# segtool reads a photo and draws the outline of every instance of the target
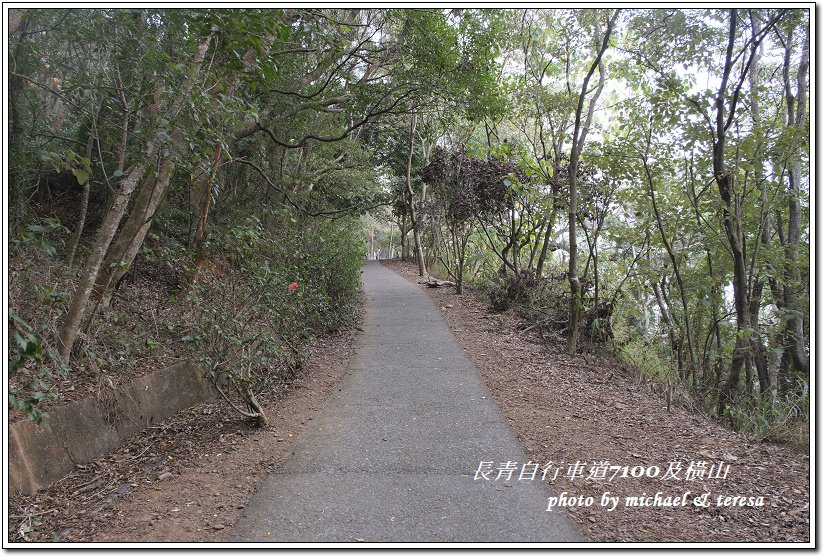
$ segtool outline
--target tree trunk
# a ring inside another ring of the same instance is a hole
[[[70,273],[73,267],[77,249],[84,229],[90,195],[91,175],[90,172],[83,184],[81,184],[82,188],[80,210],[77,223],[74,230],[70,241],[67,262],[67,267]],[[92,130],[87,141],[85,156],[87,159],[91,160],[94,143],[97,138],[96,133]],[[91,128],[95,130],[96,126]]]
[[[781,11],[766,24],[759,34],[754,34],[748,45],[750,49],[749,55],[744,51],[733,57],[739,12],[733,7],[729,12],[729,30],[722,78],[715,100],[715,117],[713,139],[713,174],[722,201],[724,228],[733,260],[733,284],[736,321],[736,339],[728,378],[720,390],[717,409],[719,415],[723,415],[726,408],[733,404],[742,369],[748,356],[748,351],[751,346],[751,327],[748,294],[748,276],[744,248],[744,241],[740,200],[735,188],[733,173],[727,171],[725,156],[726,131],[733,123],[741,87],[751,68],[752,59],[757,56],[757,50],[769,30],[776,25],[785,12]],[[742,72],[729,101],[729,110],[727,115],[728,84],[734,65],[742,57]]]
[[[404,261],[408,260],[409,256],[408,247],[408,238],[407,217],[407,213],[405,209],[399,223],[399,232],[400,238],[399,240],[401,248],[401,259]]]
[[[789,171],[787,186],[788,210],[788,225],[786,239],[784,246],[784,271],[783,302],[784,310],[787,314],[784,338],[784,350],[788,356],[785,360],[782,386],[786,388],[793,383],[793,378],[789,376],[789,369],[794,368],[805,380],[809,380],[809,358],[806,352],[806,342],[803,326],[803,317],[804,308],[799,305],[797,298],[797,290],[801,282],[801,275],[796,267],[800,242],[800,216],[801,170],[797,145],[791,144],[788,149],[787,158]],[[807,75],[810,61],[809,46],[809,32],[805,37],[796,78],[797,93],[793,95],[789,80],[789,70],[792,47],[792,29],[788,35],[783,69],[787,110],[787,125],[791,128],[802,129],[806,126],[807,106]]]
[[[752,355],[757,372],[759,383],[759,393],[764,394],[769,392],[771,384],[767,356],[767,351],[762,339],[759,321],[762,294],[764,285],[764,281],[761,277],[757,277],[750,295],[750,320],[754,332],[751,340],[753,352]]]
[[[14,155],[19,148],[23,133],[20,105],[20,97],[24,84],[23,78],[18,75],[9,75],[8,82],[9,132],[8,137],[8,155]],[[8,12],[9,29],[8,34],[8,46],[14,48],[14,56],[9,56],[9,70],[15,73],[19,71],[15,61],[21,58],[24,45],[24,33],[28,30],[31,20],[24,9],[10,8]],[[25,197],[20,190],[17,172],[10,168],[8,173],[9,203],[9,224],[11,229],[18,223],[15,217],[23,212],[19,210]]]
[[[146,163],[138,163],[120,183],[118,188],[113,197],[111,206],[98,231],[94,244],[82,270],[80,283],[73,295],[68,312],[62,322],[57,339],[59,357],[64,363],[69,361],[70,356],[79,328],[84,313],[107,250],[114,236],[122,218],[131,195],[145,172]]]
[[[676,357],[680,351],[678,337],[676,336],[674,323],[670,313],[666,299],[658,282],[652,282],[652,286],[664,323],[666,326],[671,348]]]
[[[761,302],[764,285],[764,278],[759,274],[752,280],[749,295],[749,303],[750,321],[753,330],[752,341],[752,357],[757,371],[758,379],[759,393],[763,395],[770,392],[770,382],[769,365],[766,349],[763,342],[760,321]],[[761,217],[760,221],[761,233],[758,241],[766,249],[770,243],[770,214],[768,205],[767,186],[763,174],[762,154],[761,149],[765,146],[761,143],[753,161],[754,177],[760,192]],[[760,108],[758,94],[760,54],[757,49],[753,52],[749,81],[751,95],[750,104],[750,111],[754,127],[757,131],[761,127]],[[757,18],[752,18],[753,34],[757,35],[761,29]],[[758,244],[756,244],[751,262],[750,273],[755,269]]]
[[[414,148],[414,137],[416,126],[417,114],[413,113],[411,119],[409,137],[409,148],[407,161],[406,176],[407,196],[409,203],[409,209],[412,222],[416,259],[418,264],[419,276],[426,276],[427,272],[424,256],[421,238],[421,229],[423,225],[421,214],[421,210],[425,196],[425,184],[422,184],[420,198],[420,205],[416,215],[414,208],[414,191],[412,187],[411,171]]]
[[[720,392],[718,403],[718,412],[721,416],[727,407],[732,404],[750,343],[750,333],[749,310],[747,300],[747,273],[746,262],[743,251],[740,208],[734,192],[734,179],[731,173],[727,173],[725,157],[725,141],[726,137],[725,112],[727,85],[733,63],[733,54],[737,23],[737,9],[730,9],[729,34],[724,72],[716,101],[716,133],[713,148],[713,169],[715,178],[723,204],[723,218],[724,228],[731,251],[733,262],[733,284],[736,321],[736,339],[728,378]]]
[[[144,177],[149,162],[155,159],[166,143],[164,139],[169,124],[161,124],[154,131],[144,158],[132,168],[125,179],[121,180],[106,216],[98,231],[94,244],[84,266],[78,286],[72,297],[67,314],[62,321],[57,337],[58,353],[61,361],[68,362],[88,303],[96,284],[105,257],[120,224],[131,196],[138,184]],[[204,59],[212,35],[199,39],[196,53],[187,76],[173,100],[170,108],[166,113],[169,121],[173,120],[179,113],[185,100],[191,91]],[[146,109],[152,116],[158,112],[162,85],[156,89],[154,100]],[[134,254],[140,248],[138,244]]]
[[[456,282],[456,294],[460,295],[463,294],[463,286],[465,273],[466,259],[466,251],[468,244],[469,235],[471,231],[471,227],[468,229],[463,228],[470,226],[465,223],[457,223],[452,225],[452,230],[453,242],[455,246],[456,258],[456,270],[455,274]]]
[[[620,10],[616,10],[608,22],[603,41],[591,66],[583,82],[577,104],[571,151],[569,173],[570,188],[569,211],[569,265],[568,278],[570,289],[570,300],[568,326],[567,351],[571,354],[576,353],[579,334],[579,325],[581,310],[581,286],[577,271],[577,239],[576,235],[577,213],[577,174],[580,157],[591,120],[595,104],[603,89],[604,81],[604,71],[602,63],[602,57],[608,46],[611,32]],[[589,82],[596,69],[599,70],[599,84],[590,102],[586,123],[582,126],[582,118],[585,100],[587,95]]]
[[[133,208],[115,243],[110,249],[102,268],[102,274],[98,276],[94,287],[95,297],[104,305],[109,303],[113,289],[123,277],[133,263],[164,197],[174,171],[175,166],[173,153],[177,145],[181,143],[180,130],[171,131],[171,145],[167,146],[170,153],[159,160],[159,166],[149,180],[142,184]],[[169,121],[175,119],[181,110],[184,100],[191,91],[205,57],[211,40],[211,35],[199,40],[194,58],[191,64],[188,77],[183,83],[167,112]],[[153,141],[160,143],[163,139],[158,136]]]
[[[199,209],[199,223],[192,242],[195,253],[195,269],[192,281],[194,283],[198,281],[200,272],[206,258],[203,248],[203,244],[205,236],[205,230],[212,199],[212,190],[210,177],[217,176],[220,165],[222,149],[219,142],[215,148],[215,153],[212,165],[211,172],[204,169],[201,175],[195,179],[192,185],[192,191],[193,205]]]
[[[680,298],[682,306],[684,326],[681,337],[686,337],[689,357],[689,364],[686,374],[692,373],[693,386],[697,383],[694,372],[695,364],[695,359],[691,337],[690,317],[684,284],[681,277],[680,268],[676,256],[664,230],[661,216],[658,207],[656,198],[654,181],[648,163],[648,149],[650,148],[652,129],[652,123],[650,123],[650,128],[643,160],[644,171],[647,179],[649,193],[656,222],[664,247],[673,266],[673,270],[675,274],[679,289]],[[679,350],[681,349],[679,342]]]
[[[418,265],[419,275],[422,277],[427,275],[427,271],[424,256],[420,231],[420,212],[413,228],[413,234],[415,246],[415,257]]]
[[[548,218],[545,231],[543,235],[543,240],[535,271],[536,277],[540,279],[542,277],[544,268],[552,238],[554,230],[556,216],[557,214],[554,208],[553,208]]]
[[[711,310],[712,327],[709,334],[714,334],[716,342],[716,359],[720,358],[721,346],[721,336],[719,324],[719,308],[721,304],[721,296],[715,276],[712,254],[706,233],[702,233],[702,241],[705,253],[710,282]],[[695,188],[694,168],[692,159],[689,166],[689,183],[692,196],[692,202],[698,228],[703,230],[704,226],[699,207],[699,201],[697,192]],[[702,375],[701,380],[706,388],[710,367],[710,363],[707,349],[709,342],[709,336],[705,343],[702,358]]]
[[[151,226],[154,217],[164,197],[173,173],[175,165],[171,158],[163,161],[161,168],[154,171],[154,175],[142,183],[133,207],[117,239],[111,247],[105,260],[95,285],[95,297],[100,299],[104,306],[108,304],[116,286],[131,266]]]

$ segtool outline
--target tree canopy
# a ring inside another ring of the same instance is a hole
[[[649,361],[655,375],[687,386],[706,410],[742,428],[758,413],[802,414],[810,383],[810,10],[798,8],[662,9],[188,8],[14,8],[9,10],[8,82],[10,234],[20,255],[37,248],[63,269],[46,280],[57,293],[49,323],[35,334],[37,315],[14,313],[17,349],[10,357],[18,367],[37,359],[44,378],[75,365],[95,321],[148,249],[164,244],[169,265],[185,265],[189,285],[202,284],[221,261],[245,277],[243,286],[267,312],[260,320],[302,316],[315,324],[342,319],[355,291],[365,235],[357,220],[367,213],[398,230],[398,255],[417,259],[422,276],[434,271],[483,289],[495,307],[515,310],[534,327],[562,335],[570,354],[593,342],[635,365]],[[234,317],[202,314],[202,338],[231,337],[242,360],[256,361],[258,341]],[[317,295],[299,310],[265,295],[265,290],[302,266]],[[215,370],[226,364],[223,348],[214,343],[204,352]],[[281,329],[274,359],[285,358],[293,339]],[[16,398],[16,405],[32,409],[37,400]],[[191,294],[202,310],[209,293]]]

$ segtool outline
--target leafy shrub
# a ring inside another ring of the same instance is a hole
[[[257,217],[247,217],[242,224],[231,227],[215,242],[229,263],[229,269],[194,286],[188,295],[198,314],[198,325],[183,339],[195,342],[200,353],[199,361],[207,377],[235,410],[262,426],[267,422],[259,397],[286,375],[299,371],[315,333],[339,328],[352,317],[356,305],[362,261],[362,246],[358,240],[356,224],[353,220],[319,221],[303,224],[301,233],[287,237],[268,231]],[[238,397],[243,405],[235,404]]]
[[[48,399],[56,400],[57,394],[50,384],[54,376],[55,368],[64,379],[69,370],[68,366],[60,364],[56,353],[47,347],[43,340],[45,325],[36,329],[20,317],[13,308],[9,308],[9,328],[14,339],[9,345],[9,373],[19,373],[26,378],[24,393],[10,392],[9,397],[10,408],[23,412],[28,419],[39,424],[49,415],[41,410],[40,405]]]
[[[52,217],[41,220],[41,222],[28,225],[25,229],[18,237],[11,240],[11,247],[16,250],[24,249],[28,246],[33,246],[52,258],[57,252],[57,248],[55,245],[55,237],[68,232],[66,228],[62,225],[59,218]]]
[[[10,382],[9,407],[24,413],[28,419],[39,424],[49,416],[40,406],[46,401],[57,399],[57,394],[52,385],[56,375],[65,378],[70,368],[61,363],[56,353],[46,340],[52,337],[51,323],[55,314],[61,313],[68,294],[49,284],[43,284],[25,279],[24,285],[30,300],[36,300],[46,315],[33,318],[27,314],[27,321],[15,309],[15,300],[11,299],[8,311],[9,338],[8,366],[10,377],[13,373],[18,381]],[[23,258],[36,257],[41,253],[49,257],[55,256],[57,252],[56,244],[61,241],[66,230],[57,218],[48,218],[29,225],[15,238],[11,240],[11,256]],[[9,280],[16,280],[13,273]]]

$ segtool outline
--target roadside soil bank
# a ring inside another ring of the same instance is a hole
[[[265,405],[270,425],[264,429],[255,429],[248,421],[233,413],[221,399],[197,405],[132,438],[122,449],[85,465],[78,465],[75,471],[49,488],[30,496],[14,496],[9,501],[9,541],[69,542],[223,542],[246,503],[264,477],[278,466],[288,453],[293,442],[336,387],[354,351],[358,324],[344,331],[318,339],[301,375],[283,382],[275,398]]]

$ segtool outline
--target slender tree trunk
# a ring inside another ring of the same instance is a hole
[[[109,303],[113,290],[131,266],[150,228],[157,211],[164,197],[175,169],[174,154],[175,146],[181,143],[180,131],[176,129],[170,133],[172,145],[167,145],[170,153],[160,159],[154,174],[141,186],[136,200],[127,220],[105,260],[100,274],[95,282],[95,297],[105,304]],[[206,36],[199,40],[188,78],[184,82],[179,93],[172,102],[167,114],[170,121],[176,118],[182,109],[183,102],[193,87],[211,41],[211,36]],[[154,141],[162,141],[159,136]]]
[[[434,264],[437,259],[437,236],[438,232],[437,227],[438,226],[434,214],[430,214],[429,220],[431,233],[431,242],[429,248],[429,256],[428,261],[427,268],[431,268]]]
[[[684,325],[683,336],[686,336],[689,358],[689,367],[686,371],[687,374],[693,373],[693,386],[696,382],[694,371],[695,365],[695,357],[691,337],[690,316],[684,284],[681,276],[680,269],[676,256],[664,230],[661,216],[658,207],[656,198],[654,181],[648,163],[648,151],[651,142],[652,124],[650,122],[650,128],[643,160],[644,169],[647,180],[650,197],[652,204],[653,211],[663,244],[673,266],[673,270],[675,274],[679,289],[679,293],[682,306]]]
[[[583,82],[577,104],[571,151],[569,173],[570,190],[569,197],[569,263],[568,278],[570,289],[570,300],[568,326],[567,351],[573,355],[577,350],[582,294],[580,280],[577,273],[577,216],[578,188],[577,175],[580,157],[596,102],[603,88],[604,82],[604,71],[602,63],[602,57],[609,45],[609,38],[620,10],[616,10],[608,22],[603,41],[591,66]],[[600,75],[599,84],[590,102],[586,123],[582,126],[582,118],[590,80],[597,68]]]
[[[122,171],[125,164],[129,133],[129,124],[131,116],[131,111],[123,83],[119,66],[116,66],[117,87],[119,99],[121,103],[123,111],[121,126],[121,134],[117,149],[117,166],[116,170]]]
[[[201,269],[206,259],[203,246],[207,221],[212,199],[212,195],[211,178],[218,175],[218,170],[220,166],[222,150],[220,142],[215,146],[215,153],[213,161],[211,171],[203,170],[202,174],[196,179],[192,185],[194,206],[199,209],[199,223],[192,242],[195,253],[195,269],[192,283],[198,282]]]
[[[729,30],[722,78],[715,101],[715,117],[713,139],[713,172],[722,202],[724,230],[729,244],[733,263],[733,284],[736,321],[736,338],[728,378],[720,390],[717,409],[719,416],[734,402],[742,368],[748,356],[748,350],[751,346],[751,324],[750,320],[747,264],[744,251],[744,241],[740,200],[735,188],[734,175],[727,170],[725,155],[726,134],[733,121],[740,92],[746,73],[751,70],[752,58],[757,55],[757,50],[767,33],[783,16],[785,12],[779,12],[749,43],[750,53],[742,52],[740,56],[733,56],[738,22],[738,10],[733,8],[729,10]],[[728,100],[729,82],[733,67],[742,55],[742,73]]]
[[[408,260],[408,239],[407,216],[405,208],[404,210],[399,223],[399,238],[401,253],[401,259],[404,261]]]
[[[766,349],[763,342],[760,321],[761,302],[764,285],[764,279],[759,273],[751,282],[749,297],[749,303],[750,321],[753,329],[752,344],[752,357],[757,371],[758,379],[759,393],[765,394],[770,392],[770,382],[769,365]],[[753,162],[754,170],[754,178],[760,191],[761,219],[761,233],[759,237],[760,244],[765,248],[769,247],[770,241],[770,213],[768,205],[767,188],[763,173],[762,152],[763,142],[759,147]],[[756,49],[753,53],[749,78],[751,96],[750,103],[750,111],[754,127],[757,131],[761,125],[759,96],[758,98],[760,52]],[[752,18],[753,34],[757,35],[760,29],[760,25],[757,18]],[[750,272],[752,273],[756,265],[756,256],[758,252],[758,244],[753,252]]]
[[[79,283],[72,297],[67,314],[62,320],[57,337],[58,353],[61,361],[68,362],[89,301],[98,279],[104,259],[120,224],[129,201],[138,184],[144,177],[149,162],[157,158],[161,149],[166,143],[164,137],[167,133],[168,124],[162,124],[156,128],[150,141],[144,158],[136,164],[119,185],[106,216],[98,231],[91,251],[84,265]],[[212,35],[199,39],[196,53],[188,75],[173,100],[170,108],[166,113],[170,121],[178,115],[185,100],[191,91],[202,64]],[[157,87],[154,102],[146,109],[149,114],[155,115],[160,102],[161,87]]]
[[[597,234],[594,239],[593,246],[593,268],[594,290],[594,305],[597,316],[599,310],[600,299],[599,280],[598,266],[597,243]],[[599,327],[601,324],[599,322]]]
[[[759,392],[763,394],[769,392],[771,384],[769,369],[769,365],[766,348],[762,339],[759,320],[761,305],[761,300],[764,284],[763,278],[758,277],[750,294],[750,319],[754,333],[752,338],[753,358],[757,372],[759,383]]]
[[[792,367],[807,380],[810,373],[803,323],[804,308],[799,306],[797,292],[801,283],[801,277],[797,267],[797,263],[800,241],[800,222],[801,168],[797,145],[789,145],[787,156],[789,170],[787,183],[788,217],[786,241],[784,243],[784,271],[783,304],[786,315],[786,329],[784,335],[784,351],[787,356],[784,360],[781,384],[785,389],[793,383],[793,378],[789,376],[789,371]],[[789,78],[789,70],[793,36],[792,29],[788,35],[783,70],[787,111],[787,124],[789,128],[803,129],[806,124],[807,108],[807,77],[810,60],[809,47],[809,32],[805,37],[796,78],[797,95],[793,95]]]
[[[671,348],[676,355],[679,351],[677,338],[675,330],[675,326],[669,310],[668,304],[660,286],[659,282],[652,282],[652,286],[662,317],[662,319],[667,328],[667,331],[670,342]]]
[[[733,8],[730,12],[729,32],[724,71],[716,102],[716,120],[715,141],[713,147],[713,169],[715,178],[723,204],[723,218],[724,228],[731,251],[733,262],[733,284],[736,321],[736,338],[729,375],[721,390],[718,402],[718,412],[721,416],[725,409],[732,404],[750,343],[750,333],[749,310],[747,300],[747,276],[746,261],[744,256],[739,204],[734,193],[734,177],[726,170],[725,150],[726,130],[725,113],[727,85],[733,64],[733,54],[737,24],[737,10]]]
[[[457,239],[459,243],[457,247],[458,251],[457,258],[457,271],[456,294],[460,295],[463,294],[463,288],[465,271],[466,257],[466,252],[469,234],[462,230],[459,231]]]
[[[415,246],[415,256],[418,264],[419,276],[423,277],[427,275],[427,270],[424,256],[421,233],[421,226],[422,224],[419,210],[413,229],[413,234]]]
[[[120,183],[118,188],[113,197],[111,206],[98,231],[92,250],[87,258],[81,274],[81,279],[71,301],[69,309],[61,325],[57,340],[59,358],[64,362],[68,362],[79,328],[84,313],[105,255],[124,213],[129,200],[138,183],[142,178],[146,168],[146,163],[138,163]]]
[[[509,230],[510,232],[508,242],[511,247],[512,261],[512,266],[516,279],[520,280],[521,276],[520,257],[520,249],[519,242],[520,226],[516,226],[516,224],[518,217],[516,210],[516,204],[513,198],[509,216],[510,222]]]
[[[143,182],[131,211],[117,239],[111,247],[104,262],[95,286],[95,296],[100,298],[105,307],[109,302],[116,286],[129,269],[135,258],[152,224],[155,215],[164,197],[174,171],[175,165],[173,159],[165,159],[160,168],[154,170],[154,175]]]
[[[90,172],[86,179],[82,185],[82,189],[80,209],[77,223],[74,230],[70,241],[67,262],[67,267],[70,272],[73,267],[77,249],[84,229],[90,195],[91,175]],[[91,160],[94,143],[97,139],[96,132],[96,126],[92,126],[92,130],[87,140],[85,156],[87,159]]]
[[[716,359],[720,358],[721,344],[721,337],[719,323],[719,308],[721,304],[721,296],[715,276],[712,254],[708,241],[706,233],[702,233],[702,241],[706,257],[710,281],[711,311],[711,315],[712,321],[710,334],[714,334],[716,342]],[[699,207],[699,201],[695,186],[693,162],[691,159],[688,169],[690,190],[692,194],[692,201],[696,219],[696,223],[699,229],[703,229],[704,225]],[[710,363],[707,348],[709,344],[709,337],[705,344],[702,359],[702,376],[701,380],[705,386],[709,376],[710,368]]]
[[[541,278],[543,274],[543,270],[549,250],[549,246],[551,242],[552,235],[554,231],[555,220],[556,214],[554,208],[550,214],[543,237],[543,240],[540,254],[536,266],[536,277]]]
[[[417,114],[413,113],[411,118],[409,136],[409,148],[407,160],[406,177],[407,196],[409,203],[409,209],[412,222],[412,226],[415,245],[415,253],[418,265],[419,275],[422,277],[427,275],[426,263],[425,262],[421,237],[421,229],[423,225],[421,214],[421,210],[425,196],[425,183],[422,183],[420,198],[421,201],[417,213],[414,209],[414,191],[412,185],[412,181],[411,174],[414,149],[414,141],[417,118]]]
[[[20,97],[24,86],[23,78],[16,74],[18,70],[15,63],[21,57],[25,43],[24,35],[29,27],[31,19],[23,8],[9,8],[8,13],[9,31],[8,46],[14,49],[14,56],[9,59],[9,70],[15,73],[8,77],[8,98],[9,118],[8,155],[14,155],[20,147],[23,133],[22,112],[20,106]],[[11,167],[8,173],[9,209],[9,222],[10,228],[14,228],[17,223],[17,216],[22,213],[21,208],[25,196],[21,193],[18,173]]]

